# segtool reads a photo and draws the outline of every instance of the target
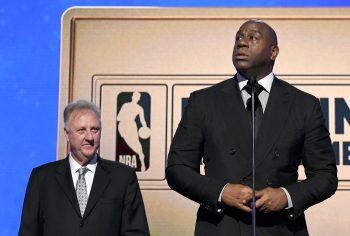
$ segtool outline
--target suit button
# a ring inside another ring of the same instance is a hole
[[[80,227],[83,227],[84,225],[84,221],[81,221],[80,223]]]
[[[229,153],[232,155],[235,155],[236,151],[234,148],[231,148]]]
[[[276,158],[279,158],[280,156],[280,152],[279,154],[278,150],[275,150],[274,154]]]
[[[294,217],[294,211],[293,206],[292,208],[286,209],[285,208],[286,214],[288,219],[292,220]]]

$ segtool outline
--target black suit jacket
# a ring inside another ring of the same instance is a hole
[[[26,191],[19,234],[24,236],[45,235],[53,236],[102,235],[106,236],[109,235],[149,235],[148,225],[142,198],[135,172],[130,168],[122,164],[115,162],[102,159],[98,156],[98,162],[86,209],[82,218],[81,216],[71,174],[68,158],[58,161],[46,164],[37,168],[33,169]]]
[[[229,79],[209,88],[197,91],[191,94],[188,105],[174,137],[169,153],[166,173],[168,182],[170,187],[185,196],[201,204],[197,214],[196,235],[252,235],[251,215],[238,210],[226,207],[222,214],[217,213],[219,196],[226,183],[242,184],[252,186],[251,128],[249,122],[249,113],[245,110],[236,79]],[[285,187],[290,194],[294,208],[289,211],[257,215],[257,235],[308,235],[303,211],[309,207],[331,196],[337,189],[337,173],[334,155],[328,131],[325,126],[323,116],[318,99],[297,89],[286,82],[274,78],[267,105],[256,141],[256,189],[260,189],[268,187]],[[307,179],[298,183],[298,166],[302,162],[305,168]],[[205,176],[199,175],[199,169],[202,157],[205,168]]]

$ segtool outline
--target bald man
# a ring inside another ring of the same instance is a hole
[[[237,72],[234,77],[208,88],[193,92],[190,96],[188,105],[179,125],[171,145],[166,173],[168,183],[171,188],[188,198],[199,203],[195,231],[195,235],[206,236],[217,236],[232,235],[251,236],[253,232],[252,221],[252,197],[256,197],[256,235],[308,235],[304,212],[309,207],[324,200],[334,194],[337,188],[337,170],[328,130],[325,126],[323,115],[318,99],[275,77],[272,70],[279,51],[276,33],[268,24],[259,20],[249,20],[240,27],[236,35],[232,60]],[[255,139],[255,186],[257,191],[253,193],[252,156],[251,87],[256,80],[255,99],[256,108]],[[298,183],[298,167],[302,162],[304,166],[307,179]],[[199,173],[201,159],[205,166],[205,176]]]

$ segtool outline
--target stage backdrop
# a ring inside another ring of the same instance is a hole
[[[165,179],[166,160],[171,140],[176,129],[190,92],[202,88],[206,87],[230,77],[235,73],[231,61],[231,55],[236,31],[245,20],[251,18],[263,19],[275,29],[279,37],[280,54],[277,59],[274,72],[281,78],[310,93],[319,97],[333,141],[339,172],[339,188],[334,197],[306,211],[310,235],[346,235],[350,232],[348,220],[350,189],[350,137],[349,133],[350,111],[350,49],[350,9],[300,8],[280,8],[268,9],[246,8],[73,8],[65,13],[62,24],[59,115],[67,103],[76,99],[86,99],[96,103],[102,110],[103,127],[100,154],[105,158],[122,162],[134,168],[137,172],[145,203],[152,235],[192,235],[195,223],[197,204],[170,190]],[[67,145],[64,140],[63,121],[59,116],[57,154],[58,159],[65,157],[67,153]],[[147,124],[148,130],[139,131],[139,140],[128,138],[141,127],[141,123]],[[125,118],[134,124],[125,132],[121,123]],[[304,178],[303,169],[300,167],[300,179]],[[128,109],[140,111],[136,114],[131,114]],[[140,100],[131,99],[140,95]]]

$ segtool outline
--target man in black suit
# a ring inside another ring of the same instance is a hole
[[[275,60],[279,52],[276,33],[269,25],[259,20],[249,20],[242,25],[236,35],[233,53],[233,63],[237,71],[236,76],[206,89],[193,92],[175,135],[169,153],[166,174],[169,186],[186,197],[200,203],[196,221],[195,236],[252,235],[252,198],[255,193],[256,202],[256,235],[308,235],[304,212],[309,207],[324,200],[334,194],[337,188],[337,171],[329,133],[325,126],[323,116],[318,99],[275,77],[272,72]],[[250,97],[248,81],[256,81],[261,89],[254,95],[260,99],[255,102],[263,115],[258,127],[255,139],[255,179],[256,193],[252,189],[252,137],[251,112],[247,110]],[[306,180],[298,182],[298,167],[301,161],[305,168]],[[200,165],[202,159],[205,166],[205,175],[200,175]]]
[[[79,100],[68,105],[64,111],[65,135],[70,145],[71,152],[65,159],[49,163],[33,169],[26,191],[19,234],[24,236],[45,235],[54,236],[101,235],[105,236],[110,235],[136,236],[149,235],[149,231],[143,202],[136,175],[132,169],[122,164],[102,159],[96,152],[99,147],[101,134],[101,118],[99,109],[92,103],[83,100]]]

